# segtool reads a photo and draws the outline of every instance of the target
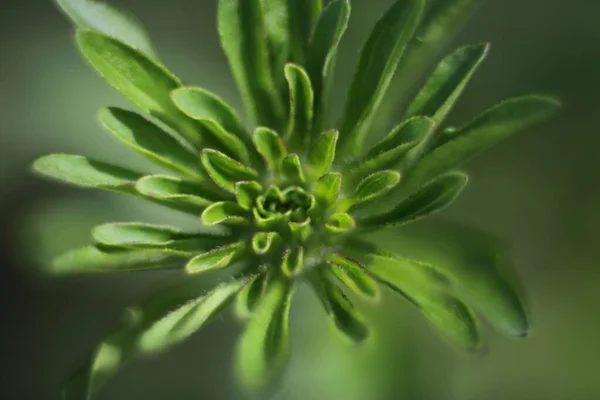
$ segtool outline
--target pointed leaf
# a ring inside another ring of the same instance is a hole
[[[344,233],[349,231],[355,228],[356,224],[353,218],[349,214],[341,212],[342,213],[335,213],[330,216],[325,224],[325,228],[329,231],[333,233]]]
[[[216,248],[203,254],[200,254],[189,261],[185,268],[188,274],[192,274],[203,273],[227,267],[233,262],[242,256],[245,250],[245,242],[243,241]]]
[[[229,201],[224,201],[220,202],[214,203],[205,209],[201,216],[202,223],[208,226],[213,226],[219,224],[235,225],[247,223],[248,212],[238,205],[237,203]]]
[[[290,14],[289,24],[291,51],[291,59],[296,63],[300,65],[306,64],[306,55],[311,37],[313,33],[314,27],[321,13],[323,4],[323,0],[289,0],[289,16]]]
[[[258,196],[262,194],[263,188],[258,182],[254,181],[244,181],[242,182],[237,182],[235,185],[235,193],[238,205],[244,209],[249,210],[253,207]]]
[[[467,184],[468,180],[467,175],[458,172],[454,172],[443,176],[433,181],[411,196],[402,201],[391,210],[382,214],[365,219],[360,222],[360,226],[364,228],[377,228],[390,227],[407,224],[428,216],[443,209],[451,204],[460,194]]]
[[[139,338],[139,346],[141,351],[146,352],[155,352],[160,351],[177,344],[186,339],[197,331],[219,313],[246,284],[244,279],[224,283],[218,286],[201,297],[188,302],[177,309],[171,312],[145,330]]]
[[[150,160],[167,169],[194,178],[202,177],[202,167],[198,155],[183,146],[180,142],[157,126],[136,113],[113,107],[100,109],[98,117],[104,128],[119,140],[132,148]]]
[[[362,50],[358,66],[351,85],[345,108],[340,131],[341,150],[345,154],[358,155],[364,143],[366,131],[376,110],[383,98],[406,47],[412,38],[420,22],[425,4],[425,0],[398,0],[378,22]]]
[[[138,49],[153,59],[158,60],[158,57],[145,29],[137,19],[132,17],[127,12],[122,12],[115,7],[101,1],[91,0],[57,0],[58,5],[72,21],[76,24],[78,28],[85,30],[93,30],[101,32],[108,36],[114,37],[131,47]]]
[[[250,318],[254,313],[265,291],[267,280],[267,273],[261,273],[253,277],[250,281],[238,294],[236,298],[235,312],[238,317],[244,319]]]
[[[206,149],[202,151],[201,159],[203,164],[209,175],[217,185],[230,192],[235,193],[235,183],[242,181],[252,180],[258,177],[258,175],[256,171],[228,157],[222,153],[211,149]]]
[[[276,132],[267,128],[259,127],[254,130],[253,134],[253,138],[255,146],[266,162],[270,170],[276,172],[280,170],[282,161],[287,155],[287,151],[283,142]]]
[[[367,153],[364,158],[367,159],[371,159],[376,157],[381,154],[399,147],[401,146],[420,141],[434,128],[435,122],[430,117],[414,117],[406,120],[391,130],[389,134],[370,150]]]
[[[357,183],[364,179],[368,176],[382,170],[399,168],[403,164],[410,153],[415,148],[416,142],[398,145],[396,148],[391,149],[365,161],[358,163],[358,166],[350,170],[346,175],[349,178],[345,180],[345,188],[350,188],[355,187]]]
[[[292,16],[288,0],[261,0],[261,4],[264,18],[264,27],[268,46],[267,51],[269,57],[270,69],[276,87],[279,91],[284,83],[283,71],[285,63],[290,59],[290,40],[289,35]]]
[[[259,255],[263,255],[268,253],[272,248],[276,247],[281,240],[281,236],[276,232],[258,232],[253,236],[252,241],[252,247],[255,253]]]
[[[281,374],[289,358],[290,346],[289,321],[289,309],[294,290],[289,283],[279,280],[270,283],[267,288],[267,292],[261,300],[253,317],[249,322],[238,344],[237,366],[239,379],[246,388],[253,392],[258,392],[265,389],[268,385],[273,383]]]
[[[185,116],[173,103],[170,97],[170,92],[181,86],[181,82],[170,72],[162,66],[156,63],[145,55],[115,39],[92,31],[79,31],[76,36],[77,44],[82,54],[106,81],[141,110],[157,118],[174,129],[192,144],[197,147],[201,145],[203,141],[195,123]]]
[[[328,4],[320,15],[310,44],[308,53],[307,70],[313,87],[315,108],[314,115],[313,131],[315,135],[321,132],[328,117],[328,107],[336,55],[339,43],[347,27],[350,15],[350,0],[337,0]]]
[[[342,180],[342,175],[338,173],[328,173],[319,178],[315,184],[314,192],[316,197],[323,205],[323,207],[328,207],[334,204],[337,200],[340,192]]]
[[[309,76],[301,66],[293,64],[287,64],[285,67],[285,76],[288,82],[290,97],[290,113],[285,138],[291,145],[292,149],[306,149],[310,141],[310,135],[312,127],[314,96]]]
[[[311,151],[309,156],[308,165],[309,172],[313,179],[317,178],[328,172],[335,158],[336,146],[338,138],[338,131],[334,130],[331,130],[320,135],[312,145]]]
[[[281,169],[282,174],[289,184],[300,184],[305,182],[305,177],[303,169],[298,155],[294,153],[287,156],[283,159]]]
[[[433,266],[394,256],[381,256],[375,255],[369,264],[368,271],[377,278],[413,302],[438,330],[454,343],[468,350],[475,350],[479,342],[479,334],[472,310],[457,298],[446,292],[448,283],[445,277],[440,275]]]
[[[226,55],[249,114],[252,118],[255,125],[261,125],[276,129],[280,129],[283,121],[283,104],[280,100],[276,91],[273,77],[270,68],[265,25],[262,8],[260,0],[218,0],[218,23],[221,43]]]
[[[425,156],[406,177],[399,190],[403,195],[409,194],[420,186],[443,173],[459,166],[484,150],[540,121],[545,120],[556,112],[559,106],[555,100],[541,96],[531,95],[505,101],[487,111],[463,127],[458,129],[453,135],[453,139],[435,149]]]
[[[337,285],[335,285],[327,274],[314,272],[309,278],[311,285],[321,301],[329,317],[334,323],[337,328],[349,339],[357,343],[364,341],[369,336],[369,329],[364,318],[355,310],[353,305]]]
[[[298,275],[303,269],[304,265],[304,248],[301,246],[289,249],[284,253],[281,268],[284,275],[290,277]]]
[[[206,207],[213,203],[213,200],[220,197],[215,190],[204,182],[191,182],[168,176],[162,175],[149,175],[138,180],[135,185],[136,190],[140,193],[148,197],[175,204],[183,208],[187,208],[191,212],[199,215]]]
[[[330,254],[328,258],[329,262],[329,269],[336,278],[354,292],[364,297],[371,299],[379,299],[379,288],[376,281],[365,272],[364,267],[354,260],[338,254]]]
[[[400,174],[395,171],[381,171],[370,175],[361,181],[353,194],[348,198],[342,201],[339,207],[340,210],[347,210],[356,205],[370,201],[386,194],[400,182]]]

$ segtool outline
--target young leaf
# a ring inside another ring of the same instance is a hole
[[[253,138],[255,146],[264,159],[270,169],[276,172],[280,170],[283,159],[287,156],[287,151],[283,142],[276,132],[267,128],[261,127],[254,129]]]
[[[370,175],[361,181],[353,194],[348,198],[342,201],[339,207],[340,210],[347,210],[354,206],[374,199],[384,195],[397,185],[400,181],[400,174],[395,171],[381,171]]]
[[[287,64],[285,67],[285,76],[288,82],[290,97],[290,109],[287,129],[286,130],[285,139],[292,144],[292,148],[301,150],[306,149],[310,141],[310,135],[312,127],[313,117],[314,96],[310,80],[306,72],[301,66],[293,64]]]
[[[246,210],[250,210],[254,205],[256,198],[263,192],[263,188],[258,182],[254,181],[244,181],[242,182],[237,182],[235,185],[235,193],[238,205]]]
[[[356,224],[354,219],[349,214],[342,212],[331,214],[326,223],[325,227],[329,232],[334,233],[344,233],[349,231],[355,228]]]
[[[248,284],[240,291],[236,297],[235,313],[239,318],[244,319],[250,318],[254,313],[265,291],[268,279],[266,273],[261,273],[252,278]]]
[[[436,271],[434,267],[411,260],[396,257],[375,255],[369,265],[367,271],[415,304],[426,317],[450,340],[461,347],[470,350],[476,349],[479,342],[479,335],[476,322],[472,311],[462,301],[446,292],[447,280]]]
[[[350,340],[357,343],[363,342],[369,335],[369,329],[363,317],[355,310],[353,305],[350,301],[328,275],[322,272],[314,271],[309,277],[310,283],[322,303],[328,315],[332,320],[337,328]]]
[[[454,172],[442,176],[428,184],[411,196],[402,201],[389,211],[363,220],[360,223],[361,228],[372,229],[402,225],[410,223],[439,211],[450,205],[460,194],[467,184],[468,180],[467,175],[458,172]]]
[[[201,160],[209,175],[217,185],[230,192],[235,193],[235,182],[252,180],[258,177],[258,175],[256,171],[228,157],[222,153],[211,149],[206,149],[202,151]]]
[[[317,180],[315,184],[314,191],[315,195],[319,202],[323,203],[323,207],[328,207],[334,204],[337,200],[340,192],[342,180],[342,175],[339,173],[327,173]]]
[[[106,81],[145,113],[157,118],[174,129],[193,145],[199,148],[203,142],[196,124],[185,116],[173,103],[170,97],[170,92],[181,86],[181,82],[170,72],[162,66],[156,63],[145,55],[115,39],[94,31],[78,31],[76,36],[77,44],[82,54]]]
[[[237,203],[229,201],[223,201],[214,203],[205,209],[201,216],[202,223],[208,226],[213,226],[219,224],[235,225],[247,223],[248,212],[238,205]]]
[[[245,241],[241,241],[232,244],[220,247],[199,255],[190,260],[185,267],[187,274],[193,274],[202,273],[224,268],[230,265],[234,261],[241,257],[245,250]]]
[[[416,142],[401,144],[370,159],[356,163],[359,164],[344,175],[348,177],[345,181],[345,187],[348,188],[355,187],[355,185],[367,176],[382,170],[398,168],[404,161],[411,150],[415,148]]]
[[[134,182],[143,175],[111,164],[98,161],[81,156],[64,154],[52,154],[38,158],[33,164],[34,171],[41,174],[67,183],[90,188],[97,188],[126,193],[131,194],[133,191],[132,187]]]
[[[255,253],[259,255],[263,255],[269,252],[272,247],[276,246],[281,239],[281,236],[276,232],[257,232],[252,239],[252,247]]]
[[[347,27],[350,15],[350,0],[337,0],[328,4],[320,15],[311,40],[308,52],[307,71],[313,87],[315,108],[314,114],[313,133],[315,135],[321,132],[328,114],[329,97],[333,76],[335,62],[338,46]]]
[[[435,127],[435,123],[430,117],[414,117],[406,120],[391,130],[389,134],[385,136],[382,140],[367,152],[364,159],[371,159],[376,157],[381,154],[405,145],[420,141]]]
[[[245,278],[223,283],[207,293],[203,296],[186,303],[179,308],[172,311],[143,331],[138,340],[138,345],[141,351],[147,353],[152,353],[160,351],[177,344],[186,339],[197,331],[221,311],[244,286],[246,282]]]
[[[169,269],[181,267],[182,259],[177,255],[171,252],[166,251],[142,249],[118,249],[95,246],[88,246],[81,248],[71,250],[54,259],[51,265],[49,272],[56,274],[72,274],[108,272],[117,272],[162,269]]]
[[[135,189],[140,193],[147,197],[174,204],[181,208],[188,209],[191,213],[199,214],[216,199],[222,197],[206,182],[191,182],[168,176],[162,175],[149,175],[138,180],[135,185]]]
[[[292,277],[300,273],[304,266],[304,249],[301,245],[297,247],[293,248],[286,251],[283,256],[281,268],[284,275],[288,277]]]
[[[356,261],[338,254],[330,254],[328,258],[329,262],[329,269],[336,278],[354,292],[369,299],[379,299],[379,288],[376,281],[367,274],[363,266]]]
[[[309,156],[308,165],[309,172],[313,179],[317,178],[328,172],[335,158],[336,146],[338,138],[338,131],[334,130],[331,130],[320,135],[312,145],[312,148]]]
[[[307,218],[302,222],[289,222],[288,225],[293,238],[298,242],[303,243],[309,238],[312,231],[311,224],[311,218]]]
[[[285,63],[289,60],[290,50],[290,40],[289,35],[292,16],[290,8],[289,0],[261,0],[262,11],[264,19],[264,27],[268,46],[267,53],[269,57],[270,68],[276,88],[281,89],[284,82],[283,72]]]
[[[363,146],[366,132],[374,113],[386,92],[394,73],[407,45],[412,38],[420,22],[425,4],[425,0],[398,0],[377,24],[362,50],[358,66],[349,91],[340,129],[340,149],[343,154],[357,155]]]
[[[547,119],[557,111],[559,104],[551,98],[534,95],[530,95],[507,100],[488,110],[463,127],[458,129],[453,135],[453,139],[439,146],[424,157],[406,177],[398,191],[403,195],[410,194],[420,186],[447,171],[457,167],[488,148],[540,121]]]
[[[294,153],[287,156],[282,160],[281,171],[284,178],[291,184],[300,184],[305,182],[305,177],[303,169],[299,158],[297,154]]]
[[[321,13],[323,0],[289,0],[289,24],[291,52],[290,56],[293,62],[302,65],[306,64],[306,55],[313,30],[318,18]]]
[[[280,376],[289,358],[290,346],[289,321],[289,311],[294,289],[289,283],[280,280],[270,282],[263,297],[257,306],[254,316],[250,320],[238,344],[237,355],[237,362],[238,376],[241,382],[246,388],[255,393],[263,390]]]
[[[192,178],[202,178],[202,167],[198,155],[183,146],[180,142],[157,126],[136,113],[118,108],[110,107],[101,109],[98,115],[101,125],[116,138],[157,164],[171,171],[183,174]]]
[[[284,110],[283,105],[279,98],[271,71],[266,38],[267,34],[260,0],[218,0],[218,23],[222,46],[229,60],[230,65],[249,114],[255,125],[260,125],[279,130],[282,126]]]
[[[141,51],[153,59],[158,60],[158,57],[145,29],[138,20],[110,5],[102,1],[90,0],[56,0],[59,6],[72,21],[76,24],[78,28],[85,30],[93,30],[101,32],[108,36],[114,37],[131,47]]]
[[[441,61],[425,85],[417,95],[412,103],[409,107],[407,113],[407,117],[426,115],[431,117],[437,126],[440,126],[467,85],[476,70],[487,55],[489,48],[489,44],[476,45],[460,48]]]
[[[195,120],[209,132],[213,137],[227,152],[245,162],[249,162],[249,155],[243,140],[247,138],[247,134],[243,126],[241,121],[233,109],[220,98],[212,93],[200,88],[190,87],[184,87],[175,90],[170,94],[176,106],[189,117]]]

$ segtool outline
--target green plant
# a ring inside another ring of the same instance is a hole
[[[408,298],[449,339],[464,349],[476,349],[479,341],[476,320],[468,302],[481,311],[498,329],[514,336],[524,336],[529,328],[525,311],[512,288],[493,267],[484,270],[475,262],[462,265],[434,265],[398,254],[382,254],[369,238],[372,231],[409,224],[443,209],[455,200],[467,184],[467,175],[453,170],[481,151],[553,114],[559,105],[552,99],[532,94],[502,102],[460,128],[440,128],[449,112],[489,50],[487,44],[463,47],[443,59],[403,115],[402,121],[381,140],[368,140],[373,120],[398,66],[412,65],[404,56],[421,57],[419,41],[413,39],[418,30],[432,33],[434,40],[441,40],[476,1],[447,1],[425,13],[425,0],[398,0],[380,20],[364,45],[338,130],[331,129],[328,102],[337,48],[350,16],[349,0],[332,1],[322,10],[322,0],[220,0],[218,20],[222,43],[254,129],[251,135],[234,110],[215,95],[200,88],[186,87],[162,65],[140,25],[108,5],[88,0],[58,0],[60,6],[78,27],[76,42],[83,56],[100,75],[146,115],[112,107],[99,111],[100,124],[113,136],[176,176],[145,174],[77,155],[55,154],[41,157],[33,164],[36,172],[68,183],[128,194],[199,217],[199,231],[190,232],[171,227],[136,223],[110,223],[93,229],[94,245],[63,254],[50,267],[53,273],[107,272],[178,268],[191,275],[226,269],[230,278],[207,293],[200,293],[193,278],[131,311],[125,324],[100,343],[90,362],[68,385],[64,398],[90,398],[119,365],[132,356],[156,353],[189,337],[235,298],[237,315],[248,323],[238,346],[238,375],[244,386],[253,391],[265,390],[280,374],[289,355],[288,315],[295,284],[303,278],[312,286],[335,326],[353,343],[367,339],[369,327],[339,286],[370,300],[378,299],[380,282]]]

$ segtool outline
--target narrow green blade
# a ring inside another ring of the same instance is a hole
[[[313,119],[314,99],[314,95],[309,77],[304,69],[300,66],[293,64],[287,64],[285,67],[285,76],[288,82],[290,97],[290,109],[287,129],[284,138],[290,143],[291,149],[302,152],[309,147]]]
[[[149,198],[155,199],[163,203],[169,203],[181,209],[185,209],[189,212],[198,215],[208,206],[213,203],[216,199],[224,197],[207,182],[192,182],[164,175],[149,175],[138,180],[135,185],[135,189],[143,195]]]
[[[338,254],[332,254],[328,257],[329,263],[329,269],[334,276],[347,287],[357,294],[372,300],[379,298],[379,288],[376,281],[370,276],[366,272],[364,267],[356,261]]]
[[[334,130],[331,130],[320,135],[312,145],[311,152],[310,152],[307,166],[309,174],[312,180],[314,180],[320,177],[327,172],[328,172],[332,165],[335,158],[336,150],[336,146],[338,138],[338,131]]]
[[[201,159],[202,163],[207,171],[209,175],[218,186],[232,193],[235,193],[235,184],[238,182],[252,180],[258,177],[258,173],[254,170],[228,157],[224,154],[215,150],[210,149],[206,149],[202,151]]]
[[[276,172],[276,173],[280,171],[282,162],[287,155],[287,150],[284,143],[276,132],[270,129],[262,127],[257,127],[253,133],[253,138],[255,146],[259,153],[261,154],[270,170]]]
[[[292,62],[302,65],[306,65],[306,59],[309,43],[317,21],[321,13],[323,4],[323,0],[289,0],[289,34],[291,49],[290,55]]]

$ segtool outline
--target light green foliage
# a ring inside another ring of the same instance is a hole
[[[212,319],[235,297],[236,314],[247,325],[238,345],[237,375],[243,387],[263,399],[282,374],[290,353],[289,311],[292,296],[299,281],[308,280],[333,326],[354,344],[368,340],[370,328],[347,296],[348,291],[373,302],[378,300],[382,284],[405,297],[450,341],[470,351],[481,343],[472,306],[502,332],[515,336],[525,336],[529,327],[526,311],[517,293],[500,270],[497,244],[480,235],[463,235],[453,230],[430,236],[411,232],[412,223],[446,208],[461,194],[469,179],[456,169],[487,148],[551,116],[559,107],[555,100],[534,94],[502,102],[460,128],[446,128],[443,123],[488,52],[488,44],[463,47],[443,59],[406,110],[395,110],[395,128],[383,136],[373,123],[398,66],[408,88],[409,71],[421,63],[475,4],[473,0],[441,1],[425,12],[426,0],[397,0],[381,18],[364,45],[339,124],[329,121],[328,102],[337,50],[350,18],[349,0],[330,1],[324,9],[321,0],[218,0],[218,24],[221,41],[251,121],[248,127],[223,99],[201,88],[184,86],[172,73],[160,65],[142,28],[109,6],[87,0],[59,0],[59,4],[78,26],[77,45],[91,66],[145,115],[113,107],[101,109],[98,119],[110,134],[166,171],[167,175],[138,172],[81,156],[57,154],[40,157],[32,166],[37,173],[71,184],[132,195],[188,213],[198,223],[198,231],[135,222],[102,224],[92,231],[93,245],[71,251],[55,259],[48,272],[64,274],[164,269],[178,269],[190,282],[129,312],[127,322],[98,345],[88,364],[67,385],[63,399],[91,400],[99,388],[130,357],[158,352],[186,339]],[[401,225],[397,243],[392,254],[383,254],[376,232]],[[204,294],[197,284],[212,270],[232,276]],[[381,141],[367,141],[371,134]]]

